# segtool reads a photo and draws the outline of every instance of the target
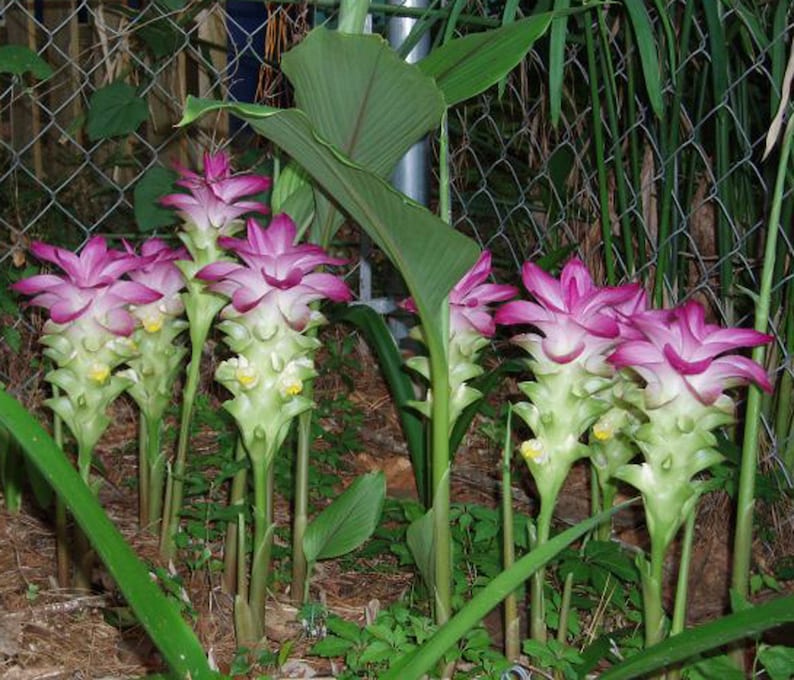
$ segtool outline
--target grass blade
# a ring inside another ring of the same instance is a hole
[[[218,677],[210,669],[200,643],[180,615],[174,603],[168,600],[151,579],[148,571],[108,518],[91,491],[50,436],[22,406],[4,390],[0,390],[0,423],[5,426],[48,482],[61,497],[103,561],[144,628],[177,677],[198,680]]]

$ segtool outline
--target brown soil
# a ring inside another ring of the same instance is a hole
[[[58,588],[54,576],[54,543],[51,520],[28,499],[19,515],[0,509],[0,662],[0,676],[8,680],[114,678],[135,678],[161,668],[161,658],[138,627],[121,627],[114,618],[123,604],[110,578],[98,567],[94,579],[97,592],[86,594]],[[351,375],[354,381],[349,398],[365,416],[360,433],[364,451],[346,455],[344,470],[337,472],[341,486],[367,469],[385,469],[390,495],[400,498],[415,496],[412,473],[394,409],[374,361],[362,341],[353,348],[353,361],[362,368]],[[411,588],[413,576],[409,571],[383,567],[391,558],[385,554],[370,562],[360,559],[352,570],[333,560],[319,566],[312,582],[312,596],[326,603],[330,611],[363,624],[382,607],[400,598]],[[131,406],[122,400],[114,408],[113,423],[97,452],[107,470],[100,497],[113,521],[139,554],[153,565],[168,568],[159,561],[155,538],[137,529],[136,497],[128,483],[136,476],[135,415]],[[691,579],[690,623],[712,618],[725,611],[729,568],[730,504],[726,497],[712,496],[701,504]],[[196,614],[192,622],[202,642],[221,670],[227,671],[235,653],[230,598],[221,591],[219,575],[203,567],[192,572],[180,561],[176,568],[184,583],[184,596]],[[483,421],[476,421],[455,461],[453,472],[453,500],[496,506],[499,495],[499,448],[477,431]],[[268,637],[275,642],[293,641],[289,668],[282,668],[282,677],[320,677],[334,674],[331,664],[307,655],[311,642],[303,636],[286,588],[272,593],[268,611]],[[583,467],[572,474],[560,499],[557,518],[561,528],[588,516],[589,477]],[[17,369],[31,363],[7,356],[0,369],[34,410],[42,402],[44,387]],[[638,513],[627,513],[618,520],[618,540],[644,547],[646,537]],[[534,513],[531,483],[520,469],[514,478],[516,512]],[[791,551],[789,533],[781,529],[779,545],[757,545],[757,562],[762,566]],[[324,376],[317,384],[318,399],[348,390],[340,376]],[[216,437],[207,431],[193,441],[196,454],[212,450]],[[289,521],[289,504],[281,499],[276,506],[276,521],[284,527]],[[501,638],[498,617],[488,617],[495,638]],[[214,556],[221,558],[221,543],[209,544]],[[28,342],[22,354],[37,351]],[[671,560],[670,584],[675,577]]]

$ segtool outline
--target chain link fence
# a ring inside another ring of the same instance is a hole
[[[626,14],[617,6],[569,18],[561,85],[561,117],[555,126],[550,119],[549,46],[545,39],[501,86],[451,112],[449,119],[454,224],[493,251],[504,281],[524,260],[541,256],[559,260],[578,249],[600,282],[638,276],[670,303],[693,295],[704,301],[717,319],[736,324],[752,323],[752,291],[756,290],[776,162],[761,162],[766,133],[777,105],[794,22],[793,11],[785,0],[757,5],[753,14],[745,3],[714,3],[719,24],[707,10],[689,12],[687,2],[672,0],[665,17],[649,14],[665,76],[660,85],[664,110],[654,112]],[[204,146],[230,145],[242,150],[255,143],[226,116],[184,129],[174,128],[187,94],[285,105],[290,94],[278,71],[278,58],[318,20],[310,5],[280,5],[238,0],[223,2],[102,2],[98,0],[7,0],[0,2],[2,42],[31,46],[55,71],[43,82],[3,76],[0,93],[0,269],[23,267],[31,238],[54,238],[77,247],[91,233],[136,236],[133,191],[148,169],[173,162],[194,165]],[[146,97],[145,117],[129,132],[122,124],[129,111],[118,110],[122,135],[92,128],[92,109],[103,88],[121,80]],[[778,338],[770,367],[781,373],[790,369],[785,308],[789,297],[792,201],[786,203],[773,323]],[[9,306],[4,310],[6,326],[21,323]],[[500,21],[504,7],[488,5],[487,14]]]

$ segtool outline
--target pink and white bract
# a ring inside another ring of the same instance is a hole
[[[650,403],[657,406],[666,403],[682,393],[690,394],[706,405],[713,404],[728,388],[752,382],[770,393],[772,386],[764,369],[749,358],[729,353],[739,348],[752,347],[770,342],[773,337],[751,329],[725,328],[706,322],[704,308],[695,301],[690,301],[672,310],[651,310],[635,313],[626,319],[628,330],[626,338],[609,357],[609,362],[618,368],[631,368],[647,383],[646,390]]]
[[[595,285],[584,263],[574,257],[564,267],[558,280],[533,263],[527,262],[522,267],[523,284],[538,302],[520,301],[507,302],[496,314],[496,323],[506,325],[530,325],[541,331],[542,336],[531,333],[516,339],[527,341],[530,350],[537,360],[543,359],[560,364],[565,364],[578,359],[583,362],[600,356],[617,341],[619,334],[618,316],[622,307],[645,308],[645,294],[636,284],[600,288]]]
[[[245,314],[257,307],[277,309],[293,328],[300,330],[308,323],[310,315],[309,303],[326,298],[338,302],[350,300],[351,294],[346,284],[334,274],[313,271],[319,266],[344,264],[344,260],[329,256],[320,246],[305,244],[294,245],[296,226],[288,215],[277,215],[266,230],[251,217],[247,223],[247,239],[221,237],[218,242],[220,246],[238,255],[242,263],[219,261],[202,268],[196,275],[199,279],[210,282],[208,289],[232,299],[227,313]]]
[[[483,251],[474,265],[453,288],[449,295],[450,333],[475,332],[486,337],[494,336],[496,326],[490,304],[501,302],[514,298],[518,291],[514,286],[509,285],[485,283],[492,273],[492,257],[490,251]],[[418,311],[412,298],[408,298],[402,306],[413,314]]]
[[[236,176],[232,175],[229,158],[223,151],[216,154],[204,153],[204,174],[198,174],[184,168],[176,166],[182,178],[176,184],[189,190],[189,193],[179,193],[167,195],[161,199],[160,204],[178,209],[186,223],[191,224],[201,233],[216,230],[221,234],[228,234],[235,230],[234,222],[244,214],[254,212],[265,214],[270,211],[268,206],[260,202],[240,199],[268,190],[272,185],[272,180],[268,177],[248,174]]]
[[[38,242],[32,244],[31,251],[38,259],[52,263],[63,269],[64,275],[50,274],[40,274],[17,282],[12,287],[16,292],[34,296],[29,303],[47,309],[52,321],[58,324],[95,324],[114,335],[129,336],[135,327],[135,320],[128,311],[128,304],[145,305],[160,299],[163,294],[139,282],[121,280],[121,276],[141,266],[141,261],[136,255],[108,249],[104,238],[97,236],[90,239],[78,255],[65,249]]]
[[[127,253],[137,258],[138,267],[129,272],[129,279],[161,293],[162,297],[154,303],[135,307],[131,312],[143,322],[144,329],[150,332],[159,329],[163,321],[163,315],[174,317],[183,314],[184,308],[180,293],[185,287],[185,278],[174,262],[187,260],[191,257],[184,247],[172,248],[163,240],[155,237],[147,240],[140,246],[140,256],[136,255],[132,246],[125,242]]]

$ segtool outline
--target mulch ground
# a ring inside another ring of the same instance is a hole
[[[161,658],[139,628],[118,623],[123,604],[110,578],[98,567],[94,577],[95,593],[80,593],[59,588],[54,578],[55,552],[51,520],[27,498],[21,512],[13,515],[0,506],[0,677],[10,680],[108,678],[134,678],[161,669]],[[120,400],[114,407],[113,423],[97,452],[107,471],[100,495],[108,514],[139,555],[155,567],[174,571],[183,582],[183,598],[195,613],[193,623],[201,641],[221,670],[228,670],[236,651],[232,625],[232,600],[222,591],[219,574],[203,567],[191,572],[181,562],[175,566],[160,563],[155,538],[137,529],[137,497],[129,483],[136,478],[136,415],[130,404]],[[414,495],[413,479],[399,424],[375,362],[363,342],[354,343],[352,361],[360,368],[343,378],[326,374],[317,383],[318,400],[345,391],[364,419],[359,433],[364,448],[347,456],[337,474],[340,488],[364,471],[384,469],[391,497],[404,498]],[[410,571],[381,563],[395,558],[384,555],[369,560],[325,562],[318,567],[311,588],[313,597],[324,602],[330,611],[364,625],[378,610],[409,592],[414,576]],[[718,617],[727,605],[732,505],[726,496],[714,495],[701,504],[690,584],[691,596],[690,623]],[[454,462],[452,499],[496,507],[500,491],[500,448],[477,431],[484,421],[476,420]],[[277,643],[292,642],[289,667],[281,669],[282,677],[329,677],[335,669],[329,663],[306,654],[312,642],[303,634],[286,588],[272,593],[268,611],[268,636]],[[27,371],[36,345],[27,341],[20,356],[4,356],[1,370],[31,408],[39,409],[46,388]],[[764,518],[778,533],[756,545],[756,564],[761,568],[792,552],[791,513],[778,508]],[[588,516],[588,473],[582,468],[573,472],[561,497],[556,517],[561,528]],[[518,470],[513,491],[517,512],[533,513],[535,507],[530,480]],[[646,539],[640,516],[625,516],[619,525],[619,540],[642,547]],[[196,456],[211,450],[217,438],[210,432],[199,432],[193,443]],[[289,523],[289,504],[280,498],[275,509],[277,523]],[[221,545],[209,547],[221,558]],[[674,580],[672,561],[668,581]]]

